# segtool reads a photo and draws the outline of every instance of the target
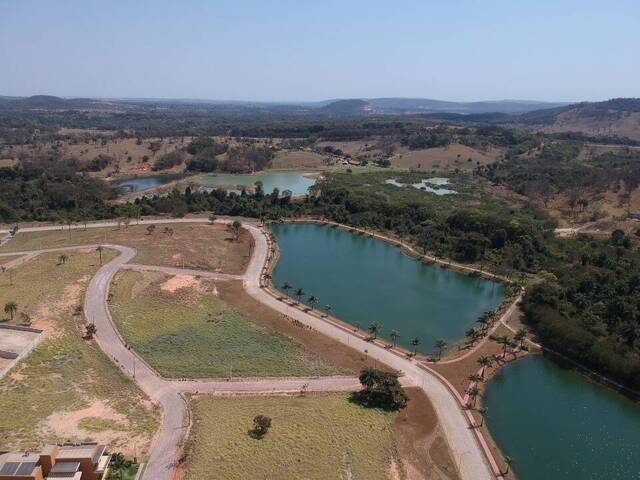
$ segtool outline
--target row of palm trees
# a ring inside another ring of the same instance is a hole
[[[306,295],[305,291],[301,288],[297,288],[292,293],[297,299],[298,304],[302,302],[302,298]],[[312,310],[314,310],[316,305],[319,301],[318,297],[314,295],[308,295],[307,302]],[[287,282],[284,282],[281,288],[284,292],[287,297],[289,297],[289,291],[295,289],[292,285]],[[329,315],[332,309],[331,305],[325,305],[323,308],[326,317]]]

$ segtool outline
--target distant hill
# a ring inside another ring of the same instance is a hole
[[[532,111],[521,115],[517,118],[517,123],[538,128],[547,132],[580,132],[591,135],[597,135],[626,137],[636,140],[640,140],[640,98],[618,98],[600,102],[584,102],[555,108]]]
[[[367,100],[375,111],[383,113],[448,113],[471,114],[496,113],[518,114],[544,108],[551,108],[566,105],[566,103],[517,100],[484,101],[470,102],[456,102],[417,98],[376,98]]]
[[[351,99],[347,100],[338,100],[322,106],[317,110],[325,114],[343,116],[354,116],[365,115],[371,112],[371,105],[367,101],[359,99]]]
[[[322,112],[343,115],[393,114],[397,115],[420,114],[453,114],[468,115],[499,114],[516,115],[536,110],[565,106],[565,103],[512,100],[468,102],[456,102],[419,98],[391,98],[352,99],[318,103],[318,110]]]

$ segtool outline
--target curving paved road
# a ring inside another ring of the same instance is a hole
[[[241,382],[177,382],[163,379],[134,352],[127,349],[112,321],[107,304],[107,297],[111,280],[120,268],[147,269],[186,273],[185,270],[141,266],[129,263],[136,254],[133,248],[117,245],[102,245],[120,251],[121,255],[102,267],[90,282],[85,300],[85,315],[88,321],[96,324],[98,345],[130,376],[135,368],[135,380],[149,397],[163,407],[162,425],[155,439],[152,452],[144,478],[150,480],[171,480],[176,459],[186,427],[186,407],[182,394],[188,392],[228,393],[297,392],[305,382],[310,390],[350,390],[357,387],[357,380],[342,377],[325,379],[270,379]],[[434,371],[426,369],[413,360],[399,355],[380,345],[366,341],[347,329],[307,312],[290,308],[261,285],[261,277],[269,255],[268,233],[256,225],[244,223],[244,227],[253,235],[255,243],[253,255],[244,276],[234,276],[242,279],[246,291],[260,302],[313,328],[319,332],[363,352],[403,374],[403,383],[416,385],[423,389],[431,400],[463,480],[486,480],[502,477],[481,433],[476,429],[470,428],[471,414],[462,410],[457,393],[446,385],[446,381]],[[186,218],[139,222],[143,224],[184,223],[203,223],[209,220],[202,218]],[[58,230],[60,226],[24,228],[20,232]],[[89,224],[88,228],[117,226],[116,222]],[[12,252],[4,255],[36,254],[44,251]],[[55,251],[82,248],[77,246],[46,250]],[[210,272],[206,275],[225,276]],[[220,219],[217,223],[229,223]]]

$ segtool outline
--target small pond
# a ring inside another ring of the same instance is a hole
[[[442,187],[449,184],[449,179],[441,177],[434,177],[432,178],[424,179],[419,182],[413,183],[402,183],[395,179],[387,179],[384,183],[398,187],[411,187],[439,195],[458,194],[455,190],[448,189]]]
[[[264,192],[270,194],[277,187],[281,193],[285,190],[290,190],[293,196],[303,196],[309,193],[308,189],[315,184],[315,178],[309,178],[310,172],[290,171],[270,171],[256,174],[218,174],[203,177],[197,180],[197,183],[209,187],[235,187],[240,186],[253,187],[257,181],[262,181]],[[230,188],[230,190],[237,190],[237,188]]]

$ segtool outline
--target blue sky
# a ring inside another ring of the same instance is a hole
[[[63,96],[192,98],[289,101],[382,96],[422,97],[451,100],[527,99],[542,100],[597,100],[623,96],[640,96],[640,2],[636,0],[603,1],[581,0],[421,0],[315,1],[89,0],[0,0],[0,95],[53,94]]]

